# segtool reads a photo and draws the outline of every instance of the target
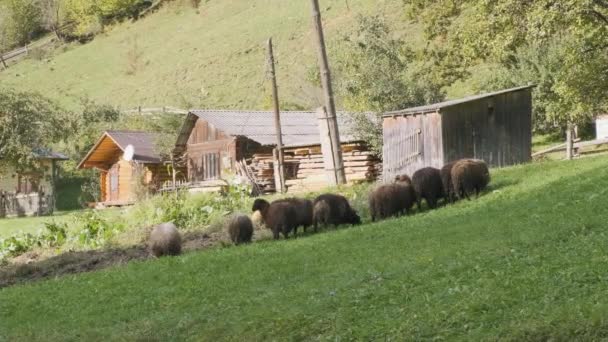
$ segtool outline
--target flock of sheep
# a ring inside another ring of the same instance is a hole
[[[483,160],[473,159],[462,159],[447,164],[440,169],[428,167],[417,170],[411,178],[407,175],[396,176],[394,183],[377,186],[369,195],[369,208],[372,221],[409,213],[415,203],[421,210],[421,203],[424,198],[430,208],[436,208],[439,200],[451,203],[458,199],[467,198],[474,193],[478,196],[491,180],[487,165]],[[323,194],[313,200],[294,198],[279,199],[270,203],[263,199],[255,199],[251,211],[260,213],[262,222],[272,231],[274,239],[279,239],[281,233],[286,239],[292,231],[295,237],[300,226],[306,231],[311,225],[316,233],[319,226],[348,224],[355,225],[361,223],[361,219],[345,197],[337,194]],[[151,233],[149,243],[150,250],[155,256],[176,255],[181,252],[181,236],[173,223],[165,223],[155,227]],[[235,215],[226,222],[226,229],[233,243],[237,245],[251,241],[254,229],[252,220],[247,215]]]

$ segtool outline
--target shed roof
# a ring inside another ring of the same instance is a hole
[[[383,116],[407,115],[420,114],[426,113],[435,112],[447,107],[458,105],[463,103],[475,101],[477,100],[507,93],[519,91],[535,87],[535,85],[527,85],[493,92],[470,96],[459,99],[450,100],[438,103],[427,105],[414,107],[402,110],[388,112],[383,114]]]
[[[161,163],[160,156],[155,150],[155,144],[154,142],[156,135],[153,133],[137,131],[113,130],[108,130],[103,133],[101,137],[77,167],[79,168],[89,168],[107,164],[115,158],[117,153],[123,153],[128,145],[132,145],[134,149],[134,153],[133,160],[138,162],[147,163]]]
[[[69,158],[65,155],[61,153],[53,151],[49,149],[45,148],[36,148],[38,149],[34,149],[33,153],[35,158],[39,159],[56,160],[68,160]]]
[[[208,122],[218,129],[231,136],[244,136],[263,145],[276,145],[274,112],[268,111],[224,110],[191,110],[178,138],[177,146],[182,148],[186,144],[196,120],[200,118]],[[281,123],[284,147],[316,145],[320,143],[317,114],[313,111],[281,111]],[[338,117],[340,132],[341,142],[351,142],[356,140],[350,133],[352,124],[345,112],[339,112]]]

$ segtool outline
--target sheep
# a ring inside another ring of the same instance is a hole
[[[372,221],[376,221],[376,219],[382,219],[394,216],[398,216],[404,214],[408,214],[416,200],[416,195],[414,189],[409,183],[409,176],[398,176],[398,179],[405,180],[395,182],[397,183],[381,185],[372,192],[369,197],[369,208]]]
[[[464,159],[455,163],[451,172],[451,176],[455,195],[462,199],[463,197],[469,199],[469,193],[475,191],[477,197],[479,196],[479,192],[483,190],[490,181],[490,174],[487,165],[484,160],[470,159]]]
[[[421,209],[421,200],[425,199],[429,207],[433,209],[436,208],[438,200],[444,197],[444,194],[440,170],[432,167],[426,167],[416,171],[412,177],[412,182],[417,198],[416,202],[419,210]]]
[[[324,194],[317,197],[313,202],[313,225],[316,232],[318,225],[322,225],[325,227],[332,224],[336,226],[340,224],[347,224],[356,225],[361,223],[361,219],[354,209],[350,205],[348,201],[344,196],[333,194]]]
[[[163,223],[155,226],[150,234],[149,241],[149,248],[152,254],[157,257],[168,255],[179,255],[181,251],[182,238],[177,228],[173,223],[169,222],[170,223]]]
[[[273,232],[273,236],[275,240],[280,238],[280,233],[282,233],[285,238],[288,238],[289,233],[297,227],[297,213],[293,204],[286,202],[276,202],[270,203],[262,199],[256,199],[252,207],[252,211],[259,210],[266,225]]]
[[[457,161],[453,161],[445,165],[440,169],[440,173],[442,181],[443,188],[446,202],[453,203],[456,199],[453,186],[451,174],[453,166],[455,165]]]
[[[244,215],[233,215],[228,221],[226,227],[231,240],[236,246],[242,243],[247,243],[251,242],[252,237],[253,233],[253,225],[252,221],[248,216]]]
[[[283,202],[288,203],[293,205],[296,210],[296,217],[297,225],[294,229],[294,235],[297,235],[297,230],[299,226],[303,227],[304,232],[306,232],[308,227],[312,225],[313,221],[313,202],[307,199],[293,198],[287,198],[274,201],[272,203],[278,203]]]

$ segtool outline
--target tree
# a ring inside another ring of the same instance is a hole
[[[70,125],[65,124],[70,120],[57,105],[38,94],[26,92],[19,92],[8,89],[0,89],[0,168],[5,167],[15,168],[19,170],[28,169],[35,169],[39,166],[38,161],[35,157],[35,153],[41,148],[46,148],[66,137],[70,130]]]
[[[496,74],[503,74],[502,81],[495,74],[489,83],[499,84],[503,82],[520,85],[529,81],[540,84],[535,90],[536,128],[562,127],[569,123],[581,123],[608,108],[608,49],[608,3],[604,0],[565,0],[561,1],[547,0],[528,1],[522,0],[495,0],[485,1],[463,0],[403,0],[408,5],[410,17],[423,21],[427,38],[432,41],[428,49],[452,56],[452,60],[466,68],[481,63],[497,65]]]
[[[376,153],[381,154],[382,148],[382,131],[380,113],[438,101],[444,98],[439,77],[430,70],[430,66],[419,60],[414,52],[402,39],[394,38],[390,28],[381,16],[359,17],[357,27],[354,32],[344,35],[338,43],[335,53],[335,63],[337,74],[338,91],[346,109],[361,114],[353,114],[355,131],[350,133],[367,142]],[[368,114],[370,110],[377,114]]]
[[[0,12],[3,12],[2,27],[0,27],[0,32],[3,35],[2,42],[5,48],[11,48],[19,45],[23,45],[30,41],[34,35],[40,31],[41,27],[41,11],[34,0],[4,0],[0,2]]]

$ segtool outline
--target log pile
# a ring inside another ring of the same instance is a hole
[[[287,153],[292,152],[294,160],[298,162],[298,169],[295,179],[288,179],[286,182],[289,190],[294,192],[319,190],[328,186],[327,179],[325,170],[323,157],[320,146],[308,148],[303,148],[292,150],[288,150]],[[371,152],[366,147],[359,144],[348,144],[342,146],[346,178],[348,183],[356,183],[375,180],[380,176],[382,164],[380,160]]]
[[[273,167],[273,159],[272,154],[254,154],[248,164],[256,183],[260,189],[264,193],[275,192],[274,172]]]

